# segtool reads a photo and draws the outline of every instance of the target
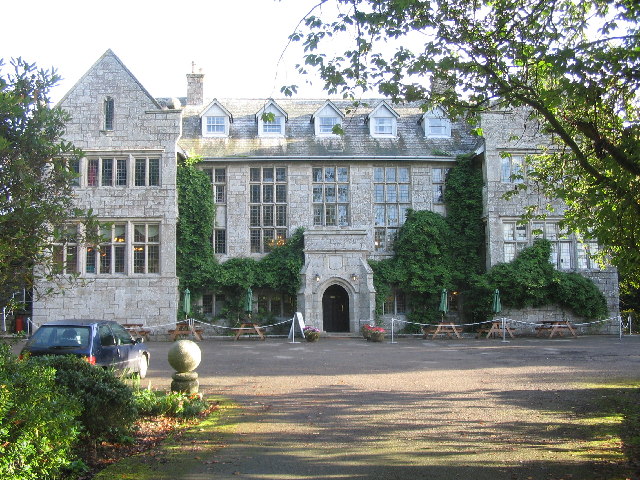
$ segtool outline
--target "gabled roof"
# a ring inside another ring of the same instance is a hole
[[[419,123],[423,122],[426,118],[447,118],[447,116],[446,112],[443,108],[439,106],[436,106],[428,110],[420,117],[419,122]]]
[[[396,119],[400,118],[400,116],[385,100],[381,100],[368,115],[367,117],[367,121],[368,121],[372,118],[377,116],[377,112],[383,108],[390,112]]]
[[[316,117],[328,106],[334,110],[336,114],[340,117],[341,120],[344,120],[345,116],[345,115],[331,100],[327,100],[324,104],[313,113],[311,117],[311,123],[315,122]]]
[[[233,123],[233,116],[225,106],[216,99],[214,98],[212,102],[211,102],[202,110],[201,117],[211,108],[214,106],[216,106],[223,111],[224,114],[228,117],[230,122]]]
[[[85,79],[87,77],[92,74],[95,69],[108,57],[109,57],[116,61],[120,67],[139,87],[142,92],[152,102],[154,106],[161,110],[162,108],[155,98],[151,96],[149,92],[145,88],[130,71],[119,58],[111,49],[108,49],[85,73],[63,97],[58,103],[58,106],[62,105],[70,95]]]
[[[264,106],[255,114],[256,120],[257,121],[258,121],[264,112],[271,106],[278,110],[285,119],[285,122],[288,122],[288,115],[286,111],[278,105],[278,104],[274,99],[270,98]]]

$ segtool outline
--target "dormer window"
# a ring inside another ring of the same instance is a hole
[[[231,114],[224,106],[214,99],[205,109],[201,116],[202,118],[202,135],[205,137],[225,137],[229,135],[230,123],[234,122]]]
[[[225,117],[221,116],[206,116],[206,130],[207,134],[225,134],[226,130],[226,124]]]
[[[338,116],[325,116],[319,118],[318,133],[321,134],[332,134],[334,126],[340,124]]]
[[[263,126],[262,133],[267,134],[277,134],[282,135],[284,131],[283,128],[283,117],[277,115],[273,120],[263,121]]]
[[[344,115],[337,106],[330,101],[326,101],[325,104],[314,113],[311,118],[311,122],[314,123],[314,127],[316,136],[336,136],[334,128],[341,125],[344,119]]]
[[[285,135],[285,124],[287,121],[287,113],[273,100],[269,100],[265,106],[260,111],[256,113],[256,120],[258,124],[258,135],[262,137],[280,137]]]
[[[370,134],[374,137],[384,138],[385,137],[397,137],[397,119],[399,118],[399,114],[393,110],[385,101],[381,101],[376,107],[368,116],[367,120],[370,126]]]
[[[108,131],[112,131],[114,129],[115,105],[114,99],[110,97],[106,97],[104,101],[104,130]]]
[[[393,135],[393,129],[392,118],[388,117],[378,117],[374,119],[374,135]]]
[[[425,137],[430,138],[451,138],[451,121],[446,116],[444,111],[439,107],[425,113],[422,118],[424,127]]]

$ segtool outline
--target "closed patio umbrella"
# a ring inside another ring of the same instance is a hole
[[[498,289],[495,289],[493,297],[492,308],[492,312],[496,314],[501,312],[501,308],[500,293]]]
[[[442,319],[447,314],[448,310],[448,299],[447,290],[442,288],[441,295],[439,309],[442,315]]]
[[[246,292],[245,305],[245,311],[247,314],[251,314],[253,310],[253,295],[251,287],[249,287]]]
[[[183,303],[183,310],[185,313],[185,317],[188,318],[190,314],[191,308],[191,296],[190,291],[187,287],[184,292]]]

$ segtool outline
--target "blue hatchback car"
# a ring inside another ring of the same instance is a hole
[[[138,374],[141,379],[146,376],[150,359],[149,351],[145,348],[142,339],[133,339],[128,331],[117,322],[113,321],[93,320],[65,320],[46,323],[41,326],[27,342],[20,354],[29,354],[33,356],[48,355],[76,355],[86,358],[89,363],[104,367],[112,367],[119,371],[126,371]]]

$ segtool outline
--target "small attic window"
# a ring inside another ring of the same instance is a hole
[[[425,136],[428,138],[451,138],[451,122],[449,118],[447,118],[445,112],[439,107],[425,113],[423,117]]]
[[[281,108],[271,98],[266,105],[256,114],[256,118],[258,125],[258,135],[261,137],[281,137],[285,135],[285,124],[287,121],[287,113]]]
[[[318,110],[311,115],[311,122],[314,123],[315,136],[332,137],[336,137],[337,135],[333,129],[337,126],[341,126],[344,119],[344,115],[336,105],[328,99]]]
[[[230,112],[220,103],[215,98],[212,103],[205,109],[201,115],[202,121],[202,135],[205,137],[225,137],[229,135],[230,125],[233,121],[233,118]]]
[[[382,101],[369,115],[367,121],[369,122],[370,134],[371,136],[381,138],[392,138],[397,136],[397,120],[399,116],[386,102]]]
[[[114,128],[114,117],[115,103],[113,97],[106,97],[104,101],[104,130],[108,131],[112,131]]]

